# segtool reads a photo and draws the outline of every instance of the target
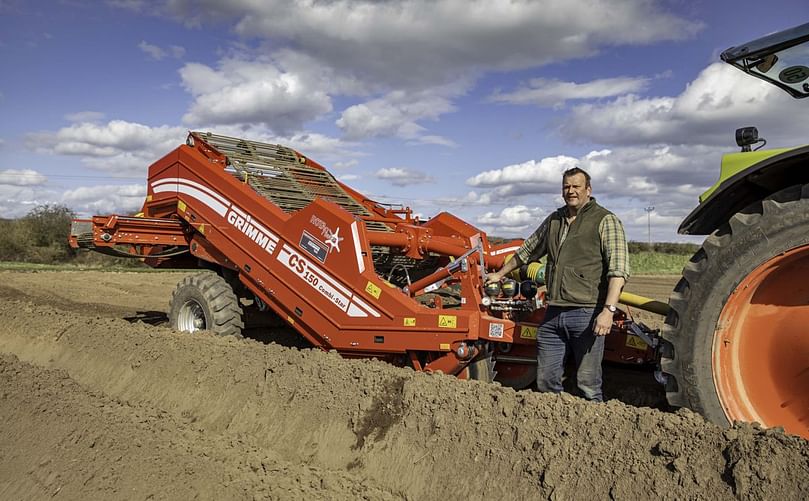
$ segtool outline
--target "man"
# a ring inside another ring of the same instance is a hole
[[[628,252],[624,231],[620,220],[613,214],[599,205],[591,194],[590,175],[581,169],[576,167],[563,172],[562,195],[566,204],[547,217],[531,236],[519,248],[514,258],[506,262],[501,269],[488,275],[487,282],[498,281],[519,266],[547,255],[546,276],[548,306],[543,323],[537,331],[537,349],[538,357],[537,384],[540,392],[562,392],[562,379],[566,355],[572,352],[576,365],[578,387],[588,400],[603,402],[601,365],[604,347],[604,337],[610,332],[619,297],[629,273]]]

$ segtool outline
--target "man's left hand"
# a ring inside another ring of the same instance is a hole
[[[612,327],[613,319],[613,313],[606,309],[604,309],[596,318],[595,324],[593,330],[595,335],[599,336],[603,336],[608,335]]]

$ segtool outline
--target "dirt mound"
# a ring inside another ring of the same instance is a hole
[[[0,414],[7,424],[0,432],[0,497],[48,497],[62,485],[59,496],[73,499],[90,497],[223,498],[262,497],[397,498],[551,498],[772,499],[809,497],[809,442],[774,430],[761,430],[745,424],[725,431],[686,411],[671,415],[618,403],[594,404],[566,395],[546,395],[398,369],[377,361],[344,360],[335,354],[212,336],[179,334],[162,327],[76,313],[16,300],[0,299],[0,352],[13,354],[23,361],[2,357]]]
[[[207,433],[186,419],[146,405],[135,405],[117,401],[79,385],[65,371],[44,369],[21,362],[12,355],[0,355],[0,417],[5,425],[0,437],[0,495],[4,499],[42,499],[50,497],[72,499],[246,499],[263,498],[286,499],[356,499],[367,496],[377,499],[395,499],[392,495],[351,474],[327,471],[282,460],[270,450],[259,449],[235,437]]]

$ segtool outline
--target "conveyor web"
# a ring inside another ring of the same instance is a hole
[[[249,185],[258,193],[288,213],[297,211],[305,207],[317,197],[333,202],[352,214],[362,217],[373,216],[366,208],[347,193],[336,181],[333,175],[327,171],[307,166],[294,150],[286,147],[204,132],[195,133],[227,158],[235,176]],[[387,225],[381,222],[366,220],[366,227],[376,231],[392,231]]]

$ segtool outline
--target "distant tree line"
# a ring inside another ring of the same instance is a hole
[[[644,252],[654,252],[663,254],[686,255],[692,255],[699,249],[699,245],[691,243],[657,242],[652,243],[652,247],[651,250],[648,242],[628,241],[628,247],[630,254],[634,254]]]
[[[0,261],[24,262],[42,264],[72,263],[93,266],[115,265],[120,266],[142,266],[139,260],[116,258],[92,252],[79,252],[69,247],[68,240],[72,220],[75,216],[74,212],[66,206],[46,204],[35,207],[23,217],[16,219],[0,219]]]
[[[70,223],[75,214],[68,208],[60,205],[42,205],[36,207],[23,217],[16,219],[0,219],[0,260],[7,261],[21,261],[37,263],[56,263],[69,261],[75,257],[75,252],[69,247],[67,239],[70,231]]]

